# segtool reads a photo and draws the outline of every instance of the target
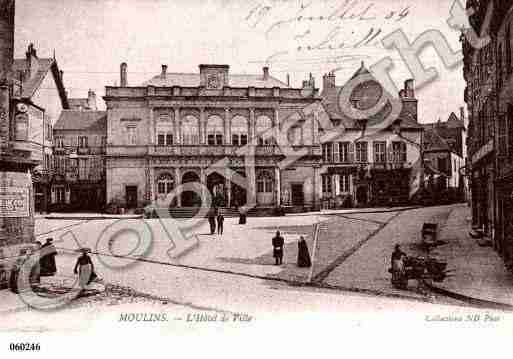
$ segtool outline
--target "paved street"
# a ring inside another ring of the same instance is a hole
[[[225,223],[224,235],[209,235],[208,223],[203,223],[192,231],[199,240],[198,246],[178,259],[170,258],[167,253],[171,242],[160,231],[157,220],[145,221],[155,233],[153,249],[144,257],[136,261],[128,255],[136,244],[135,236],[127,232],[112,243],[111,253],[122,257],[114,259],[107,251],[93,256],[98,273],[106,282],[132,288],[138,292],[166,299],[168,307],[179,312],[201,308],[208,310],[251,313],[264,316],[272,313],[314,311],[349,311],[354,307],[368,306],[370,310],[407,310],[414,307],[428,308],[426,301],[444,305],[462,303],[445,297],[425,295],[417,292],[413,282],[409,291],[399,291],[392,288],[388,271],[390,254],[395,243],[399,243],[406,252],[415,254],[420,237],[419,233],[423,222],[434,221],[444,226],[452,211],[462,206],[455,205],[414,209],[381,213],[340,213],[333,215],[292,216],[273,218],[248,218],[248,225],[239,225],[236,219],[228,218]],[[57,258],[60,276],[71,278],[73,266],[77,255],[74,251],[77,246],[69,232],[71,231],[81,246],[88,246],[95,250],[99,235],[115,220],[52,220],[38,219],[36,231],[40,240],[52,235],[60,253]],[[296,267],[297,246],[296,242],[300,235],[306,236],[314,267],[305,269]],[[276,230],[281,230],[286,242],[283,266],[275,266],[272,256],[271,239]],[[317,243],[313,242],[315,223],[320,223]],[[110,264],[130,265],[122,269],[112,268]],[[298,285],[310,281],[315,287]],[[141,226],[141,222],[127,222]],[[346,290],[365,292],[352,293]]]

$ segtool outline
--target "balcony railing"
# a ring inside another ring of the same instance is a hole
[[[245,150],[245,146],[222,145],[218,146],[206,145],[183,145],[161,146],[155,145],[153,146],[149,146],[148,154],[160,156],[162,155],[185,156],[202,156],[206,155],[221,156],[242,156],[253,152],[250,150]],[[254,152],[256,156],[263,156],[292,155],[300,153],[306,149],[305,155],[321,156],[321,150],[320,146],[284,146],[270,145],[268,146],[254,146]]]

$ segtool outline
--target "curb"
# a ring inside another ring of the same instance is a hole
[[[301,213],[290,214],[286,214],[286,218],[288,216],[294,217],[292,216],[309,216],[313,215],[328,216],[338,216],[352,214],[372,214],[379,213],[402,212],[421,208],[425,208],[425,206],[412,206],[410,207],[393,208],[389,208],[378,210],[349,210],[346,212],[330,212],[326,213],[322,211]]]
[[[60,220],[84,220],[88,221],[95,220],[101,220],[124,219],[142,219],[144,215],[126,215],[118,216],[114,215],[110,216],[111,215],[91,216],[77,216],[73,217],[69,216],[58,216],[48,215],[50,216],[46,216],[36,217],[36,219]]]
[[[435,293],[443,295],[478,307],[482,307],[492,309],[496,309],[506,311],[513,311],[513,305],[509,304],[492,301],[471,297],[436,286],[426,282],[426,286]]]

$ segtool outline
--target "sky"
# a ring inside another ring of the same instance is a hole
[[[262,66],[269,65],[271,75],[285,81],[288,73],[293,87],[299,87],[311,72],[316,80],[316,86],[322,87],[322,74],[335,70],[337,85],[343,85],[364,61],[368,67],[388,56],[395,62],[391,75],[400,89],[405,79],[411,76],[397,50],[384,48],[379,40],[400,28],[411,42],[420,34],[429,30],[436,30],[442,33],[454,51],[462,51],[458,33],[447,25],[453,0],[227,0],[17,0],[16,10],[15,57],[23,57],[29,42],[34,43],[40,57],[52,57],[54,50],[60,68],[64,71],[64,83],[71,97],[86,97],[88,89],[93,89],[99,96],[103,96],[105,86],[119,85],[119,63],[128,62],[128,85],[135,86],[160,73],[162,64],[168,65],[168,72],[199,72],[198,65],[205,63],[228,64],[232,73],[262,73]],[[463,103],[464,80],[461,65],[447,70],[434,50],[428,47],[420,55],[426,67],[434,66],[439,74],[436,80],[416,92],[419,103],[419,122],[423,123],[446,119],[453,110],[457,115]],[[100,107],[105,108],[100,99]]]

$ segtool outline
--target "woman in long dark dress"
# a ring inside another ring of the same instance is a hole
[[[54,245],[52,244],[53,240],[52,238],[48,238],[45,244],[43,244],[41,248],[40,261],[40,276],[51,276],[55,275],[57,271],[55,257],[57,255],[57,251]]]
[[[300,236],[300,238],[298,242],[298,252],[297,263],[298,267],[310,267],[311,265],[311,260],[308,248],[308,246],[303,236]]]
[[[94,270],[94,266],[91,259],[87,253],[91,251],[88,249],[81,249],[82,255],[78,258],[74,269],[74,273],[79,275],[79,284],[81,289],[84,290],[96,277]]]

